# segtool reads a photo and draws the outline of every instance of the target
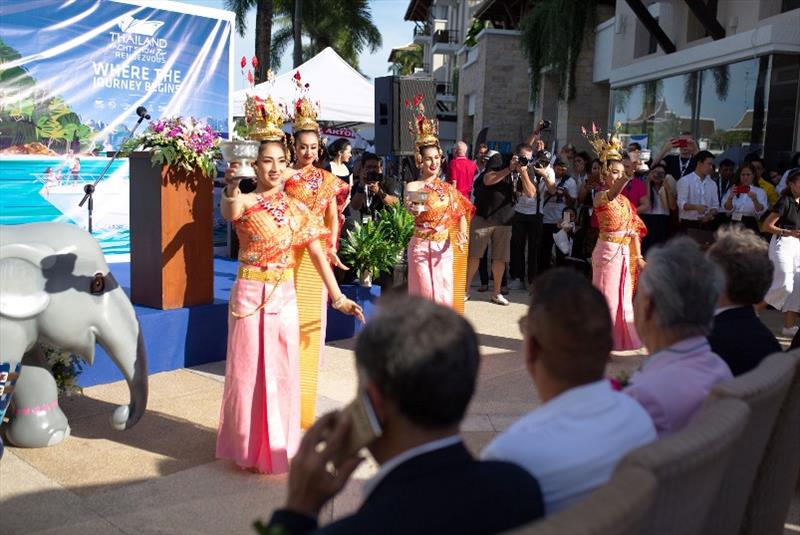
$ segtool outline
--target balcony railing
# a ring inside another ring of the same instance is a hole
[[[413,32],[414,37],[421,36],[431,36],[431,27],[430,23],[419,24],[415,25]]]
[[[436,82],[436,94],[443,96],[455,96],[454,88],[451,83],[443,82]]]
[[[458,31],[454,30],[447,29],[443,30],[436,30],[433,34],[433,43],[436,44],[438,43],[443,44],[458,44]]]

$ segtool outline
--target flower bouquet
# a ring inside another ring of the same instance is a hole
[[[199,167],[205,176],[212,177],[216,174],[215,160],[220,159],[219,146],[220,137],[209,125],[204,122],[191,117],[186,118],[176,117],[151,122],[144,133],[129,140],[120,149],[126,155],[140,146],[151,151],[151,160],[154,165],[180,166],[189,172]]]

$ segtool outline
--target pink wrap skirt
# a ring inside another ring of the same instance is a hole
[[[410,239],[408,247],[408,290],[410,295],[416,295],[424,297],[438,303],[452,307],[453,293],[453,252],[449,239],[438,241],[423,239],[415,236]]]
[[[216,458],[232,459],[242,468],[254,469],[262,473],[274,474],[288,472],[289,460],[296,453],[301,436],[300,419],[299,334],[297,305],[293,280],[281,282],[276,287],[268,283],[238,279],[234,284],[231,294],[225,382],[216,447]],[[266,307],[258,309],[266,300]]]
[[[613,350],[627,350],[640,348],[642,344],[635,329],[633,309],[633,285],[630,261],[630,253],[628,245],[598,239],[592,254],[593,283],[603,294],[607,301],[611,315],[613,327]]]

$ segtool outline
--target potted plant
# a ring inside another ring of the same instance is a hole
[[[367,287],[371,286],[373,280],[382,274],[391,272],[401,259],[414,230],[413,218],[400,203],[387,207],[379,212],[377,220],[370,220],[365,223],[356,225],[343,240],[340,253],[346,264],[354,270],[359,278],[361,285]]]

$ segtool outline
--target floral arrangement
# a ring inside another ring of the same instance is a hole
[[[215,160],[220,159],[219,146],[220,136],[206,123],[191,117],[175,117],[151,122],[144,133],[126,142],[121,148],[123,153],[129,153],[140,146],[146,149],[151,149],[152,153],[151,160],[154,165],[180,166],[189,171],[197,168],[201,169],[204,175],[212,177],[216,174]]]
[[[83,370],[83,360],[78,356],[70,353],[53,347],[46,344],[40,344],[48,365],[55,380],[59,393],[69,396],[76,394],[82,394],[82,389],[77,383],[77,379]]]

